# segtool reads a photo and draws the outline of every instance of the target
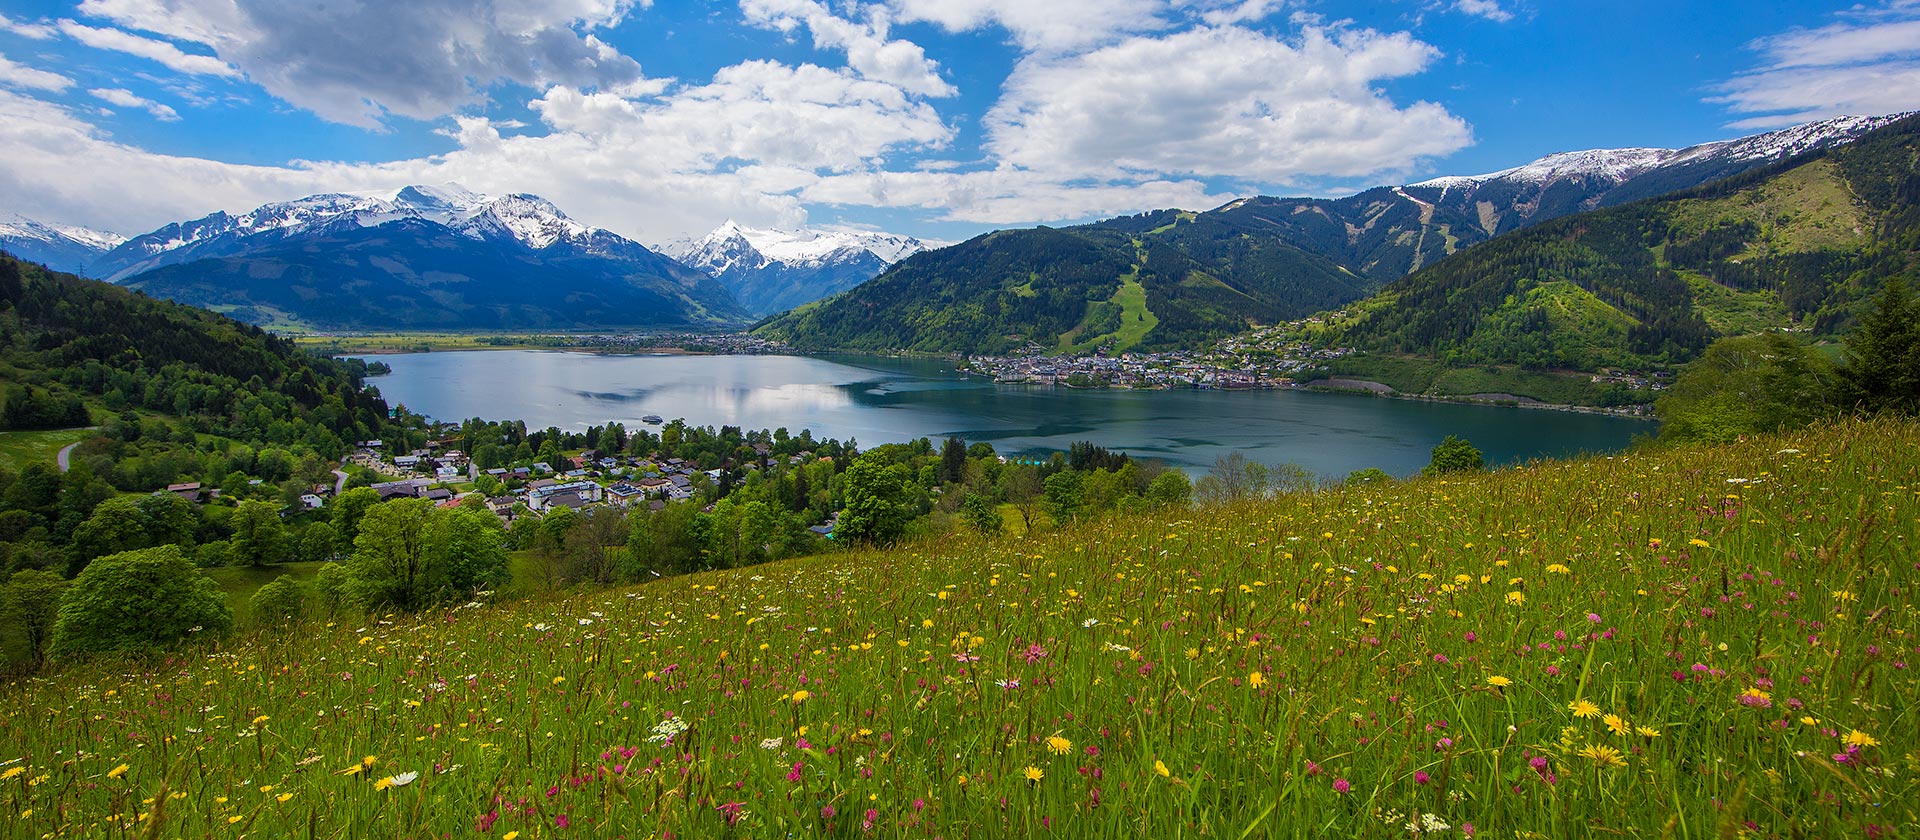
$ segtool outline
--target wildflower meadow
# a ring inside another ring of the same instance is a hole
[[[644,838],[747,837],[1847,837],[1920,837],[1920,612],[1920,423],[1847,421],[1735,444],[1543,463],[1481,475],[1318,490],[1251,504],[1107,518],[1029,538],[954,536],[883,551],[840,553],[547,599],[302,624],[136,659],[94,660],[0,687],[0,837]]]

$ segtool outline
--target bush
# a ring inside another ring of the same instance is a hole
[[[1431,450],[1431,460],[1429,465],[1423,469],[1423,475],[1437,475],[1441,474],[1484,471],[1485,461],[1483,453],[1466,440],[1449,434],[1442,442]]]
[[[112,554],[92,561],[71,584],[57,616],[52,649],[55,656],[65,658],[100,653],[141,650],[177,641],[193,632],[221,633],[232,628],[233,616],[214,581],[202,575],[175,545]]]
[[[256,625],[264,625],[289,622],[301,618],[304,614],[307,591],[305,587],[290,575],[283,575],[262,587],[253,595],[249,602],[250,619]]]

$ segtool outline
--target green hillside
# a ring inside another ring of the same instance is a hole
[[[1490,474],[1327,490],[1237,506],[1108,519],[1028,540],[952,536],[886,551],[856,551],[519,604],[315,623],[148,660],[101,661],[1,687],[0,823],[9,836],[941,837],[1389,837],[1424,832],[1493,837],[1895,837],[1920,829],[1916,584],[1920,586],[1920,425],[1892,420],[1840,423],[1734,445],[1547,463]]]
[[[1371,280],[1330,260],[1248,227],[1256,223],[1234,215],[1186,214],[1134,233],[1109,224],[994,232],[949,248],[918,254],[846,293],[764,322],[758,331],[803,349],[910,350],[928,352],[1002,353],[1033,344],[1051,351],[1181,347],[1221,338],[1257,325],[1289,319],[1355,299],[1373,286]]]
[[[1845,147],[1813,153],[1730,179],[1658,199],[1562,218],[1491,240],[1401,279],[1358,305],[1322,339],[1374,351],[1420,355],[1459,364],[1504,364],[1587,371],[1606,366],[1634,368],[1663,367],[1688,361],[1717,336],[1792,329],[1824,337],[1839,334],[1850,324],[1859,305],[1879,288],[1881,277],[1914,270],[1920,234],[1919,118],[1910,118],[1878,130]]]

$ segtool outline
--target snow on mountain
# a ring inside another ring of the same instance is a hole
[[[1556,182],[1583,176],[1620,184],[1660,168],[1706,161],[1737,163],[1761,160],[1778,160],[1818,148],[1845,143],[1860,135],[1903,118],[1906,114],[1872,117],[1839,117],[1754,136],[1700,144],[1682,149],[1641,148],[1587,150],[1552,154],[1524,165],[1481,175],[1439,177],[1407,186],[1419,188],[1463,188],[1494,181],[1540,184]]]
[[[517,242],[538,252],[565,241],[590,252],[609,251],[609,245],[639,247],[615,234],[574,221],[551,202],[529,194],[488,196],[451,184],[434,186],[411,185],[392,192],[319,194],[285,202],[270,203],[238,216],[221,211],[196,220],[172,224],[120,244],[100,264],[102,278],[117,281],[166,265],[231,254],[309,233],[374,227],[403,219],[430,221],[477,240]]]
[[[863,230],[806,230],[790,231],[748,228],[730,219],[705,236],[694,240],[681,240],[661,246],[660,252],[721,281],[749,310],[758,314],[771,314],[835,294],[874,277],[899,260],[938,245],[907,236]]]
[[[730,219],[698,240],[681,240],[662,246],[661,252],[714,276],[733,271],[759,269],[773,263],[794,267],[849,261],[867,253],[888,266],[920,251],[938,246],[909,236],[861,230],[783,230],[748,228]]]
[[[42,223],[7,211],[0,211],[0,248],[23,259],[44,264],[59,271],[82,273],[90,262],[126,240],[118,234],[73,226]]]

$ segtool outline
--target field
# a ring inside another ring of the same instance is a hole
[[[52,463],[61,448],[81,440],[89,433],[85,430],[72,429],[68,430],[0,432],[0,467],[17,471],[28,464],[36,462]]]
[[[15,837],[1220,837],[1899,837],[1920,833],[1920,620],[1912,594],[1920,579],[1920,423],[1845,423],[1729,446],[1545,463],[1486,475],[1317,492],[1246,506],[1102,520],[1021,539],[957,538],[669,579],[642,586],[405,616],[338,618],[139,661],[93,662],[0,689],[0,835]]]

